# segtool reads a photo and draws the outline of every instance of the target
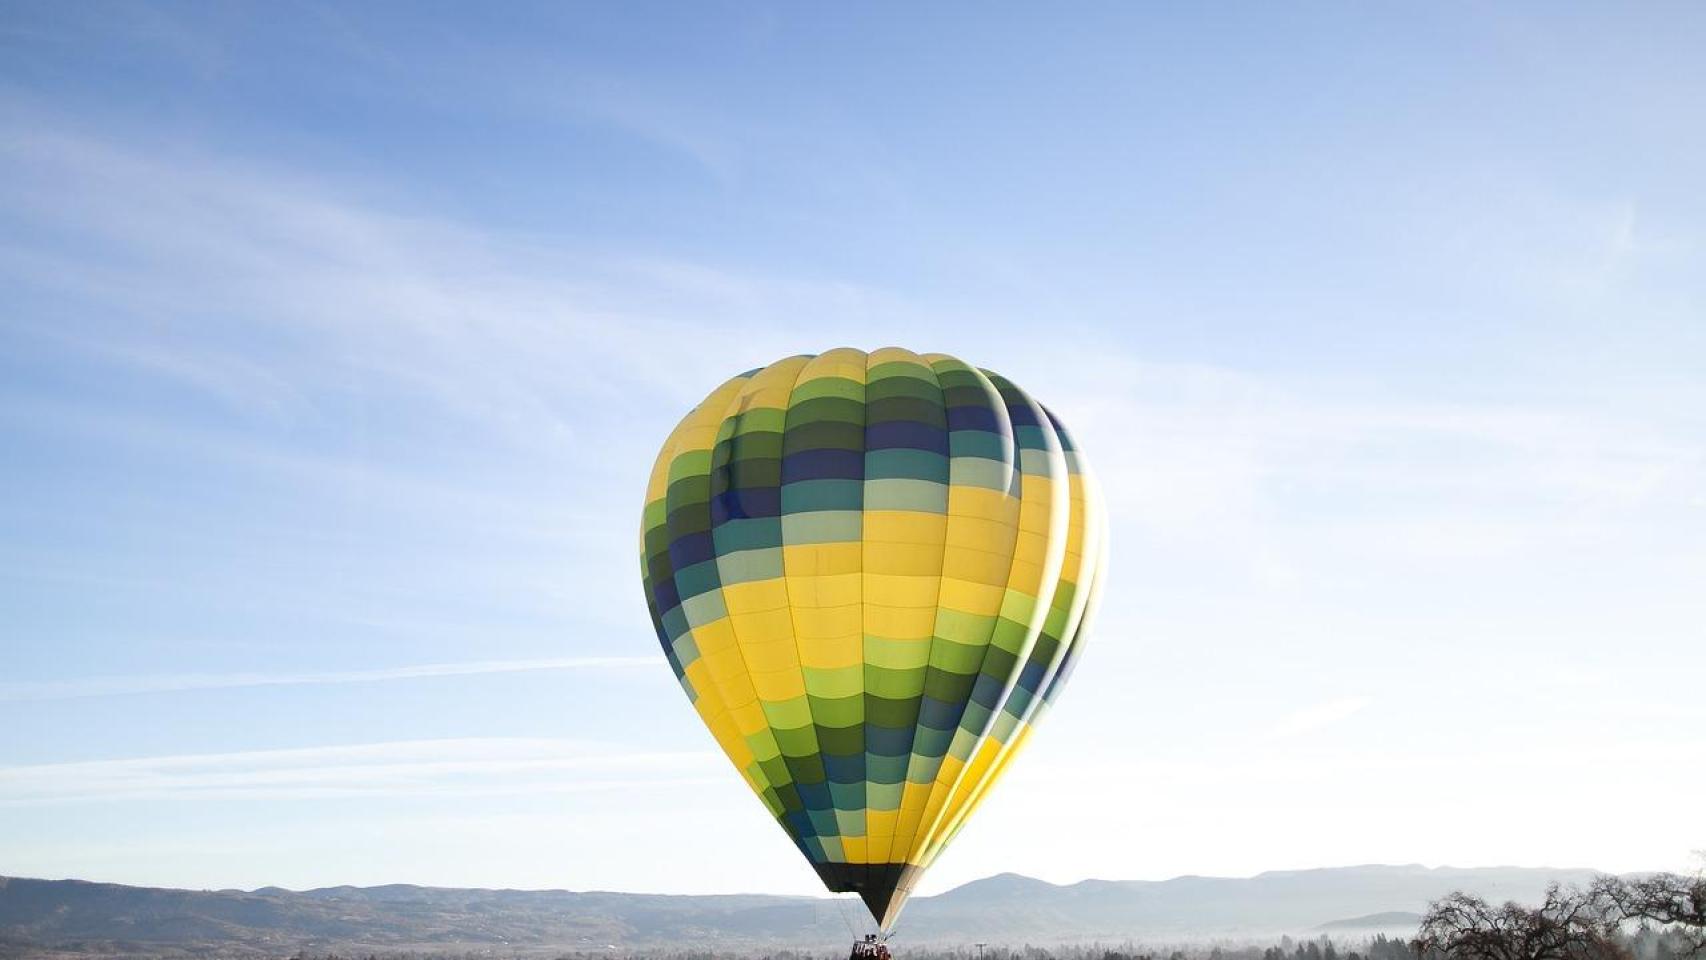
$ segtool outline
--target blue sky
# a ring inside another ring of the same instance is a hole
[[[1706,794],[1706,589],[1706,203],[1697,159],[1706,153],[1706,12],[1697,6],[1023,5],[174,5],[8,3],[0,9],[0,871],[195,887],[380,883],[810,893],[816,880],[719,757],[656,654],[633,559],[643,478],[658,443],[685,409],[729,373],[840,344],[948,351],[1013,377],[1071,423],[1111,491],[1114,573],[1092,651],[1030,751],[931,875],[925,892],[1006,868],[1058,880],[1233,873],[1358,862],[1682,867],[1706,838],[1651,810]]]

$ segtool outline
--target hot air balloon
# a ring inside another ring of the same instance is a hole
[[[650,476],[642,522],[642,571],[647,602],[665,656],[698,714],[741,775],[832,892],[856,892],[886,935],[914,887],[1007,767],[1074,669],[1105,577],[1107,540],[1100,492],[1066,429],[1054,414],[1002,376],[942,354],[844,349],[785,359],[728,379],[687,415],[664,443]]]

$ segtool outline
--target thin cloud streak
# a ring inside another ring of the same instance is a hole
[[[1295,738],[1318,731],[1339,723],[1362,711],[1372,704],[1372,697],[1361,696],[1324,702],[1301,709],[1286,716],[1275,726],[1258,737],[1260,742],[1267,743]]]
[[[660,656],[603,656],[438,663],[365,670],[286,673],[169,674],[95,677],[57,681],[25,681],[0,684],[0,702],[59,700],[120,695],[271,686],[332,685],[428,678],[543,671],[647,668],[661,666],[665,660]]]
[[[0,806],[162,798],[285,798],[306,799],[355,796],[480,795],[559,793],[726,782],[728,775],[722,757],[711,751],[646,752],[611,744],[561,739],[465,738],[407,741],[211,754],[194,754],[0,767]]]

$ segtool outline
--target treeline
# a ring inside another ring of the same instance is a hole
[[[1508,902],[1497,906],[1467,893],[1454,893],[1431,904],[1410,947],[1418,960],[1677,960],[1706,957],[1706,873],[1689,876],[1665,873],[1634,878],[1602,877],[1586,887],[1550,886],[1540,904],[1531,906]]]
[[[1604,876],[1585,887],[1550,886],[1539,905],[1493,904],[1471,894],[1455,893],[1430,904],[1413,941],[1384,937],[1335,942],[1329,937],[1299,941],[1286,936],[1273,945],[1225,942],[1156,948],[1133,943],[1035,946],[973,945],[951,948],[895,946],[896,960],[1706,960],[1706,873],[1691,876],[1666,873],[1630,878]],[[784,960],[844,960],[843,952],[741,950],[728,948],[660,951],[536,952],[510,954],[532,960]],[[489,960],[500,955],[486,949],[478,952],[355,954],[299,954],[291,960]]]
[[[1107,948],[1096,945],[1069,945],[1011,951],[1003,949],[990,950],[981,960],[1416,960],[1405,941],[1378,935],[1372,938],[1335,941],[1329,936],[1300,941],[1286,935],[1269,947],[1256,942],[1191,943],[1159,950],[1126,944],[1118,948]],[[977,960],[958,951],[947,951],[936,957],[934,951],[906,951],[905,960]]]
[[[1040,946],[993,945],[948,947],[928,946],[895,948],[895,960],[1417,960],[1406,941],[1379,935],[1372,938],[1334,940],[1329,937],[1300,941],[1288,936],[1269,946],[1248,942],[1191,943],[1158,947],[1129,941],[1114,945],[1095,943]],[[847,960],[842,951],[744,951],[736,949],[700,950],[687,949],[519,954],[515,956],[548,960],[662,960]],[[299,953],[290,960],[493,960],[497,955],[489,951],[408,952],[371,954]]]

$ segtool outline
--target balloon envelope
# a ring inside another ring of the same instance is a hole
[[[642,523],[642,566],[646,596],[663,650],[687,695],[722,749],[832,892],[858,892],[883,930],[890,929],[914,885],[1004,770],[1075,665],[1104,575],[1106,540],[1100,494],[1070,436],[1053,414],[1004,378],[947,356],[886,348],[868,354],[851,348],[788,358],[727,380],[687,416],[665,442],[651,475]]]

